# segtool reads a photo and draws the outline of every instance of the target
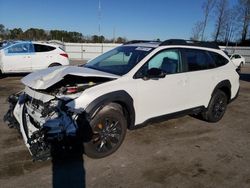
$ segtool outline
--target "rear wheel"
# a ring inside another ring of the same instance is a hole
[[[209,122],[218,122],[223,116],[226,110],[228,99],[226,95],[223,91],[219,90],[217,90],[213,95],[208,106],[207,110],[204,112],[202,114],[203,119]]]
[[[98,112],[98,114],[90,121],[90,125],[92,129],[93,133],[93,136],[90,142],[84,144],[84,150],[86,155],[92,158],[102,158],[107,156],[115,152],[119,147],[122,143],[125,137],[127,127],[125,118],[122,109],[120,105],[114,103],[110,103],[110,104],[106,106]]]
[[[49,67],[62,66],[60,63],[51,63],[53,64],[49,65]]]

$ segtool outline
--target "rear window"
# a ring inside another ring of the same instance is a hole
[[[55,47],[44,45],[38,44],[34,44],[35,53],[36,52],[46,52],[51,51],[55,49]]]

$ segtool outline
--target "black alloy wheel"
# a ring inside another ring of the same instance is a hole
[[[93,119],[90,123],[93,133],[93,134],[92,138],[90,142],[84,144],[84,148],[85,152],[86,155],[92,158],[102,158],[107,156],[115,152],[119,147],[122,143],[126,134],[127,125],[126,124],[125,118],[122,111],[120,106],[116,104],[112,103],[103,108]]]
[[[209,122],[218,122],[223,116],[226,110],[228,101],[227,95],[222,91],[221,90],[217,90],[213,95],[208,106],[207,110],[204,112],[202,114],[203,119],[204,119]]]

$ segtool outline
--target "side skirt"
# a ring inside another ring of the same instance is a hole
[[[167,120],[176,118],[181,117],[187,115],[191,115],[198,114],[206,109],[205,106],[200,106],[198,107],[197,107],[181,111],[169,114],[164,115],[151,118],[147,120],[140,124],[138,124],[130,128],[131,130],[141,128],[147,126],[149,124],[162,122]]]

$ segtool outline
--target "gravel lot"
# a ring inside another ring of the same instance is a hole
[[[2,121],[4,113],[7,111],[8,106],[6,99],[9,95],[20,90],[24,87],[20,82],[21,75],[13,75],[0,79],[0,187],[53,187],[51,186],[60,187],[66,186],[77,187],[82,187],[86,182],[86,187],[145,187],[196,188],[205,187],[215,188],[222,187],[233,188],[237,187],[244,188],[250,187],[250,73],[250,66],[249,64],[243,68],[241,76],[241,88],[239,96],[234,102],[230,104],[224,117],[219,123],[212,124],[204,122],[188,116],[155,124],[136,130],[128,131],[124,142],[118,151],[114,154],[106,158],[97,160],[91,159],[85,156],[76,158],[70,160],[38,162],[33,162],[28,151],[24,145],[21,137],[16,130],[9,129],[6,124]]]

